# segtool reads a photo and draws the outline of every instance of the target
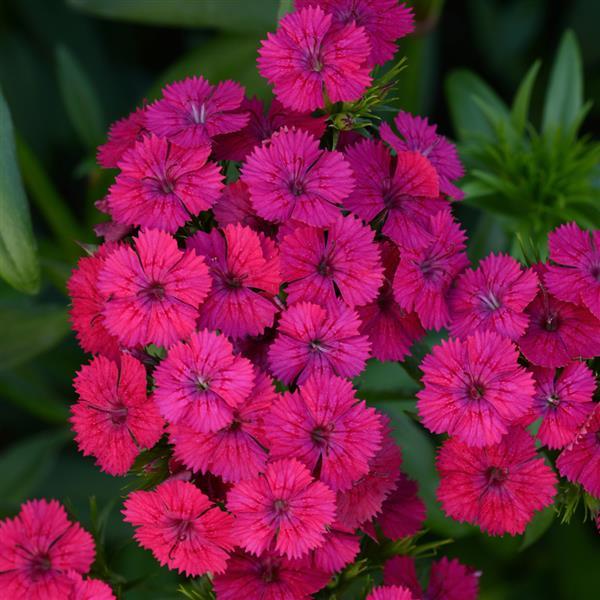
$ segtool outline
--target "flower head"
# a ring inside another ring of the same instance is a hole
[[[100,580],[88,578],[84,579],[78,572],[70,572],[69,575],[73,583],[73,587],[71,596],[69,596],[69,600],[116,600],[116,596],[114,595],[110,586],[106,583]]]
[[[326,535],[324,543],[312,552],[312,562],[317,569],[326,573],[334,573],[340,571],[347,565],[353,562],[360,551],[360,538],[354,530],[345,526],[338,522],[336,522],[328,528],[330,529]],[[311,564],[311,569],[314,568]]]
[[[279,223],[294,219],[310,225],[323,226],[331,224],[338,218],[340,205],[353,189],[354,182],[351,169],[341,153],[319,149],[319,141],[306,131],[282,129],[273,135],[269,141],[258,147],[251,153],[242,169],[242,180],[248,187],[253,207],[258,215],[267,220]]]
[[[135,143],[141,141],[148,132],[146,126],[146,106],[137,109],[128,116],[112,124],[108,133],[108,139],[106,143],[98,147],[97,156],[97,161],[99,165],[105,168],[117,168],[118,164],[127,150],[133,147]]]
[[[232,535],[233,517],[216,506],[197,488],[191,483],[178,480],[167,480],[151,491],[137,491],[130,494],[125,501],[123,513],[125,521],[133,525],[136,529],[134,537],[142,547],[150,550],[162,566],[167,566],[189,576],[197,576],[207,572],[220,573],[225,571],[228,554],[235,547],[235,540]]]
[[[259,73],[273,85],[276,97],[287,108],[303,112],[325,107],[325,94],[331,102],[351,102],[359,99],[371,81],[367,60],[371,49],[364,29],[352,23],[340,27],[334,24],[333,17],[314,5],[289,14],[282,18],[275,34],[269,33],[259,50],[258,67]]]

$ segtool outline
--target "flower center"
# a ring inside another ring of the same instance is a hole
[[[287,501],[282,499],[276,499],[273,504],[273,508],[274,512],[278,515],[281,515],[286,514],[289,508],[289,505]]]
[[[193,101],[190,105],[192,121],[196,124],[204,124],[206,119],[206,108],[204,103],[201,104],[200,107]]]
[[[480,299],[484,306],[491,311],[497,310],[501,305],[499,300],[492,290],[487,292],[489,293],[480,295]]]
[[[317,339],[318,340],[313,340],[309,343],[310,349],[311,351],[316,352],[324,352],[325,348],[324,347],[323,342]]]
[[[112,409],[110,413],[112,423],[116,425],[120,425],[124,424],[127,418],[128,413],[128,409],[123,406]]]
[[[34,579],[41,577],[45,574],[52,569],[52,564],[49,555],[46,553],[40,553],[32,557],[30,562],[31,574]]]
[[[289,186],[290,192],[295,196],[299,196],[305,193],[305,187],[303,182],[299,179],[294,179],[290,182]]]
[[[322,447],[328,445],[330,435],[333,429],[333,424],[330,424],[326,426],[318,426],[313,429],[310,434],[312,442],[317,446]]]
[[[542,325],[545,330],[549,332],[553,332],[557,331],[559,323],[558,322],[558,315],[551,313],[545,315],[545,317]]]
[[[469,398],[474,401],[477,401],[482,399],[485,393],[485,389],[483,385],[478,381],[474,381],[469,385],[467,392]]]
[[[162,300],[165,295],[165,288],[161,283],[157,282],[153,282],[145,289],[146,293],[151,299],[156,300]]]
[[[597,281],[600,282],[600,264],[592,266],[590,273],[593,278]]]
[[[323,257],[317,266],[317,272],[324,277],[332,277],[333,273],[333,268],[326,257]]]
[[[266,583],[272,583],[278,581],[279,577],[279,564],[274,561],[268,558],[262,565],[261,572],[261,576],[262,580]]]
[[[237,276],[232,273],[228,273],[225,277],[224,281],[227,286],[232,289],[238,289],[243,287],[243,282],[246,276]]]
[[[174,192],[175,188],[175,183],[173,180],[166,178],[160,180],[160,185],[162,192],[166,195],[171,194]]]
[[[498,486],[505,482],[508,476],[508,470],[503,468],[493,466],[488,468],[485,474],[488,485],[493,486]]]
[[[200,375],[197,375],[196,378],[195,382],[195,386],[198,392],[204,392],[208,390],[209,388],[209,380]]]
[[[557,407],[560,403],[560,399],[555,393],[551,393],[546,399],[548,404],[554,407]]]

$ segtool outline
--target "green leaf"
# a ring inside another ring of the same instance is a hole
[[[87,146],[90,151],[95,152],[96,148],[104,139],[105,124],[97,94],[82,67],[66,47],[61,46],[56,49],[56,66],[59,85],[61,93],[69,118],[81,141]]]
[[[226,0],[169,0],[168,2],[141,0],[68,0],[69,5],[76,9],[104,18],[154,25],[184,27],[212,27],[228,31],[245,32],[263,32],[275,27],[279,6],[279,0]]]
[[[533,518],[526,528],[520,548],[521,551],[529,547],[541,538],[551,526],[555,519],[556,513],[553,506],[550,506],[535,514]]]
[[[0,276],[16,289],[29,294],[37,293],[40,286],[40,270],[35,241],[33,235],[28,204],[20,174],[17,166],[13,126],[9,110],[4,97],[0,91]]]
[[[546,94],[542,122],[542,131],[545,133],[553,129],[559,128],[566,132],[572,128],[583,105],[583,86],[582,63],[577,41],[572,31],[567,31],[563,36],[554,62]]]
[[[542,63],[538,60],[532,66],[522,81],[517,92],[512,106],[511,117],[516,130],[520,133],[524,131],[528,118],[531,95],[541,64]]]

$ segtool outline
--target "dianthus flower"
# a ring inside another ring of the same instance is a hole
[[[534,271],[530,269],[523,270],[515,259],[507,255],[491,255],[480,261],[477,270],[466,270],[457,280],[456,284],[449,297],[449,303],[451,316],[450,329],[451,334],[461,338],[478,331],[494,331],[513,340],[517,340],[526,331],[528,318],[524,311],[527,306],[533,299],[537,292],[538,279]]]
[[[518,364],[519,353],[509,339],[490,332],[482,332],[468,337],[464,340],[454,339],[442,341],[422,362],[424,388],[417,393],[419,414],[425,426],[434,433],[447,433],[470,446],[480,447],[497,443],[507,431],[509,426],[528,413],[532,405],[534,393],[534,386],[531,374]]]
[[[248,110],[250,117],[249,121],[243,129],[237,132],[217,137],[214,141],[214,153],[217,160],[223,160],[244,161],[250,152],[264,140],[270,138],[272,134],[283,127],[302,129],[310,133],[316,138],[320,138],[326,129],[326,116],[314,117],[310,114],[296,112],[285,109],[277,99],[273,100],[266,115],[263,101],[256,98],[244,99],[241,109]]]
[[[274,552],[266,551],[258,556],[254,556],[238,549],[230,558],[225,573],[214,577],[214,588],[219,600],[239,600],[244,597],[250,600],[311,600],[313,594],[325,586],[329,578],[328,574],[309,567],[307,559],[291,560]]]
[[[68,574],[73,583],[73,588],[68,600],[117,600],[111,588],[108,584],[100,580],[92,579],[85,579],[78,573],[73,571]],[[61,597],[60,600],[66,600]]]
[[[334,24],[332,16],[316,6],[310,6],[287,15],[281,19],[276,33],[269,33],[259,49],[258,68],[260,74],[272,84],[275,96],[287,108],[303,112],[325,107],[325,94],[331,102],[352,102],[358,100],[371,82],[367,62],[371,49],[364,29],[352,23],[342,26]]]
[[[252,203],[257,214],[264,219],[279,223],[294,219],[310,225],[325,226],[334,222],[339,216],[339,206],[352,191],[354,184],[351,168],[341,153],[320,149],[318,140],[307,131],[282,129],[261,146],[255,148],[242,168],[242,181],[247,185]]]
[[[430,240],[403,246],[393,285],[394,296],[399,305],[407,311],[417,313],[424,327],[438,330],[448,324],[451,318],[448,305],[448,296],[451,285],[459,274],[468,266],[468,259],[465,252],[465,235],[453,218],[449,211],[438,211],[430,220],[428,231],[431,235]]]
[[[127,150],[133,147],[135,143],[142,140],[144,136],[148,134],[146,126],[146,107],[144,106],[137,109],[128,116],[112,124],[109,129],[107,142],[98,147],[97,156],[97,161],[99,165],[105,168],[117,168],[119,162]]]
[[[151,491],[137,491],[130,494],[125,501],[123,513],[125,521],[133,525],[136,529],[134,537],[142,547],[150,550],[161,565],[190,576],[197,576],[207,572],[220,573],[225,571],[228,554],[234,547],[236,543],[232,533],[233,517],[219,508],[204,494],[190,482],[175,480],[167,480]]]
[[[234,482],[258,475],[264,468],[267,461],[267,451],[262,443],[264,439],[263,422],[265,416],[276,399],[273,383],[270,377],[259,371],[257,371],[254,387],[249,397],[233,411],[233,421],[225,427],[215,432],[201,433],[185,425],[171,425],[169,429],[169,438],[174,447],[174,456],[186,466],[194,471],[209,472],[222,477],[225,482]]]
[[[411,151],[419,152],[429,160],[435,168],[439,177],[440,192],[460,201],[465,195],[452,181],[462,177],[464,173],[464,169],[460,161],[455,145],[450,142],[443,136],[437,133],[437,127],[429,124],[426,118],[414,116],[409,113],[401,111],[393,120],[400,137],[396,135],[387,123],[381,123],[380,132],[381,139],[388,143],[396,152]]]
[[[273,403],[270,413],[265,419],[265,429],[269,443],[269,448],[273,458],[294,457],[301,461],[322,481],[334,490],[345,490],[369,471],[369,462],[381,447],[382,427],[380,418],[373,408],[367,408],[364,402],[357,399],[351,383],[344,379],[326,374],[318,374],[310,377],[293,393],[287,393],[277,402]]]
[[[205,256],[213,282],[211,290],[202,306],[198,322],[199,326],[213,330],[218,329],[228,336],[238,338],[248,335],[258,335],[273,324],[278,308],[274,298],[278,294],[281,281],[278,250],[273,241],[247,227],[238,224],[225,226],[222,231],[214,229],[209,233],[199,232],[187,240],[187,247],[196,251],[199,256]]]
[[[94,354],[98,353],[114,359],[119,356],[119,343],[117,338],[109,333],[106,328],[103,313],[105,301],[98,288],[98,275],[104,264],[107,256],[118,246],[108,243],[99,247],[95,254],[81,258],[67,283],[67,287],[71,301],[70,318],[79,343],[83,350]]]
[[[600,320],[600,231],[587,232],[582,230],[574,223],[569,223],[559,227],[548,235],[549,257],[554,264],[548,265],[545,277],[545,282],[550,292],[560,300],[584,305]]]
[[[438,455],[437,464],[441,479],[437,495],[446,514],[456,520],[475,524],[491,535],[518,534],[523,532],[535,512],[551,504],[554,498],[557,479],[551,468],[545,464],[543,459],[537,457],[534,440],[524,428],[513,428],[497,444],[481,448],[468,446],[456,438],[451,438],[444,442]]]
[[[289,283],[286,289],[288,305],[302,300],[326,305],[337,302],[336,293],[350,307],[367,304],[376,297],[382,282],[382,269],[379,258],[379,247],[374,241],[374,232],[352,216],[344,217],[340,216],[325,230],[314,227],[298,227],[290,234],[284,237],[281,247],[281,267],[283,280]]]
[[[17,517],[0,521],[0,597],[10,600],[62,600],[71,596],[74,586],[70,573],[84,574],[88,572],[94,559],[95,550],[92,536],[77,523],[69,521],[63,507],[55,500],[34,500],[24,503]]]
[[[315,304],[307,303],[298,303],[283,312],[279,323],[278,334],[268,351],[269,363],[273,374],[287,384],[294,382],[303,383],[311,374],[318,373],[332,374],[344,377],[353,377],[362,371],[369,356],[370,345],[366,337],[359,334],[360,321],[355,311],[341,304],[327,309]]]
[[[573,444],[562,451],[557,460],[556,465],[561,475],[573,482],[581,484],[587,492],[596,498],[600,498],[600,414],[599,405],[596,403],[594,411],[581,428],[574,440]]]
[[[109,212],[116,222],[145,227],[174,233],[188,220],[211,207],[219,197],[223,188],[222,177],[218,164],[207,161],[210,151],[208,147],[192,150],[180,148],[163,138],[152,135],[145,138],[125,153],[119,164],[121,171],[109,191],[107,199]]]
[[[331,574],[340,571],[347,565],[353,562],[360,551],[360,538],[352,528],[349,528],[337,521],[329,527],[325,537],[324,543],[312,552],[312,564],[308,569],[312,569],[313,565],[320,571]]]
[[[536,393],[534,398],[533,411],[536,418],[542,418],[538,433],[538,437],[543,444],[553,449],[562,448],[569,444],[575,439],[578,429],[592,412],[594,407],[593,396],[596,385],[594,374],[584,362],[571,362],[560,372],[553,369],[539,368],[532,369],[536,384]]]
[[[333,16],[335,22],[346,25],[354,22],[357,26],[364,27],[371,47],[371,52],[368,59],[368,66],[381,65],[394,57],[397,49],[396,44],[397,40],[411,33],[414,29],[414,16],[412,10],[403,3],[399,5],[398,0],[294,0],[297,10],[312,5],[318,5]]]
[[[263,474],[253,479],[249,479],[236,483],[228,494],[227,503],[228,508],[235,516],[233,535],[239,545],[254,554],[258,555],[267,550],[273,549],[277,552],[290,558],[300,558],[323,543],[327,527],[335,520],[335,496],[331,489],[322,482],[314,480],[306,467],[295,459],[283,459],[269,463]]]
[[[382,232],[402,247],[406,245],[412,246],[421,244],[432,238],[427,230],[430,216],[447,207],[447,202],[439,197],[438,175],[429,161],[417,152],[399,152],[394,158],[382,142],[369,139],[364,139],[346,150],[346,156],[353,170],[356,182],[354,190],[344,202],[344,206],[366,221],[383,220]]]
[[[172,424],[182,424],[204,433],[215,432],[233,423],[235,416],[235,409],[239,407],[249,395],[253,388],[254,378],[252,365],[247,359],[233,355],[231,343],[224,337],[205,330],[193,333],[188,342],[181,342],[170,348],[167,358],[160,363],[154,372],[155,390],[155,400],[162,415]]]
[[[84,365],[77,375],[74,384],[80,400],[71,407],[72,416],[70,420],[76,434],[75,439],[81,452],[85,455],[93,455],[102,470],[112,475],[125,475],[141,450],[153,447],[161,437],[163,430],[163,422],[153,400],[146,395],[146,371],[141,362],[126,354],[121,354],[118,364],[102,356],[96,356],[89,365]]]
[[[202,77],[190,77],[184,80],[173,83],[163,89],[163,98],[150,105],[147,110],[147,127],[153,133],[170,141],[183,148],[195,148],[210,147],[213,136],[235,132],[243,128],[249,120],[249,113],[240,108],[244,97],[244,88],[234,81],[222,81],[215,87]]]
[[[478,595],[479,579],[479,573],[463,565],[456,559],[449,559],[444,557],[432,563],[429,575],[429,584],[424,592],[417,577],[414,558],[406,556],[396,556],[386,562],[384,566],[384,580],[386,584],[403,586],[409,589],[417,600],[476,600]]]
[[[411,592],[407,588],[399,586],[381,586],[376,588],[367,596],[366,600],[415,600]]]
[[[179,339],[187,336],[194,330],[199,306],[209,292],[211,281],[205,261],[193,252],[179,250],[175,239],[166,233],[155,230],[147,230],[139,233],[131,246],[121,246],[108,255],[98,275],[98,289],[106,299],[103,313],[105,325],[108,331],[126,346],[144,345],[153,343],[159,346],[169,346]]]
[[[384,267],[384,281],[377,298],[373,302],[356,308],[361,321],[360,333],[368,336],[372,346],[372,355],[380,361],[401,361],[408,354],[413,343],[424,336],[425,332],[415,312],[408,313],[398,305],[393,296],[392,284],[399,260],[399,252],[393,243],[387,241],[380,243],[381,255],[381,260]]]

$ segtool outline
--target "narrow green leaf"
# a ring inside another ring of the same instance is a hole
[[[212,27],[228,31],[245,32],[263,32],[275,27],[279,6],[279,0],[226,0],[170,0],[166,2],[142,0],[67,0],[70,6],[98,17],[154,25],[184,27]]]
[[[545,133],[553,129],[561,128],[565,133],[572,127],[583,105],[583,86],[582,63],[576,37],[572,31],[567,31],[563,36],[554,62],[546,94],[542,122],[542,131]]]
[[[59,85],[62,97],[69,117],[74,128],[83,144],[87,146],[90,151],[95,152],[97,146],[104,140],[105,131],[105,125],[101,107],[96,93],[87,75],[77,60],[65,46],[59,46],[56,51],[56,66]]]
[[[533,518],[526,528],[520,548],[521,551],[526,549],[537,541],[543,536],[553,523],[556,516],[556,512],[553,506],[550,506],[535,514]]]
[[[0,276],[15,288],[25,293],[34,294],[40,289],[40,270],[35,242],[32,231],[31,220],[26,196],[17,164],[13,127],[9,109],[0,90]]]
[[[512,106],[511,115],[514,126],[520,134],[524,131],[528,118],[531,95],[541,64],[542,63],[538,60],[532,66],[522,81],[518,89]]]

